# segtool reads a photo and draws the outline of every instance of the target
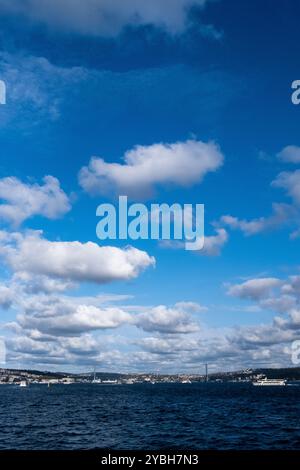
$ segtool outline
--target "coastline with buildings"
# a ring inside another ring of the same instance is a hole
[[[122,385],[178,383],[185,384],[210,382],[211,383],[224,383],[228,382],[235,383],[263,383],[266,379],[271,381],[278,380],[295,384],[300,383],[300,367],[295,367],[291,368],[269,368],[255,369],[249,368],[235,371],[206,374],[169,374],[147,373],[131,373],[125,374],[101,372],[72,373],[30,370],[0,368],[0,385],[19,385],[24,382],[28,385],[41,384],[50,385],[61,384],[65,385],[76,384]]]

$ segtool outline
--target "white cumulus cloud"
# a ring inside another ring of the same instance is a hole
[[[104,283],[116,280],[127,280],[137,277],[141,270],[153,265],[156,261],[145,252],[129,246],[123,249],[109,246],[101,246],[92,242],[82,243],[78,241],[50,241],[42,237],[41,233],[36,230],[25,235],[19,234],[7,235],[8,241],[4,239],[0,245],[0,253],[14,272],[43,275],[73,281],[89,281],[99,283]]]
[[[34,216],[40,215],[50,219],[56,219],[61,217],[71,209],[70,199],[61,188],[58,179],[52,176],[44,176],[42,186],[36,183],[32,184],[28,184],[24,183],[15,177],[7,177],[0,179],[0,218],[11,223],[16,226],[20,224],[25,220]]]
[[[269,230],[273,230],[287,223],[291,222],[292,218],[296,218],[296,212],[294,207],[290,205],[282,203],[273,203],[272,207],[274,212],[268,217],[261,217],[249,220],[236,218],[230,215],[226,215],[222,216],[220,220],[221,224],[228,226],[232,229],[237,230],[241,230],[246,236],[250,236]]]
[[[209,256],[219,256],[223,247],[227,242],[229,237],[228,238],[228,234],[226,230],[222,228],[218,228],[217,230],[216,228],[216,235],[206,236],[205,235],[203,251],[202,249],[199,253],[202,255]]]
[[[5,308],[9,308],[12,303],[14,299],[14,296],[12,290],[8,287],[4,285],[0,285],[0,307]]]
[[[72,312],[62,313],[58,310],[55,315],[18,315],[18,321],[21,327],[25,329],[35,329],[45,334],[64,336],[78,335],[87,331],[102,329],[116,328],[123,324],[131,321],[130,314],[118,308],[101,308],[91,305],[74,305],[74,309]],[[58,304],[60,308],[62,306]]]
[[[92,158],[87,167],[83,167],[79,173],[79,183],[86,192],[92,195],[117,193],[134,197],[146,197],[152,194],[156,186],[175,185],[181,187],[188,187],[201,182],[206,174],[217,170],[223,164],[223,156],[217,145],[212,142],[206,143],[195,140],[189,140],[170,144],[160,143],[147,146],[138,145],[124,154],[124,164],[106,162],[101,158]]]
[[[23,15],[33,21],[45,24],[53,28],[86,35],[103,36],[114,36],[121,32],[126,25],[136,26],[150,24],[166,29],[169,33],[179,33],[183,31],[186,25],[188,10],[193,6],[203,7],[208,0],[153,0],[149,1],[141,0],[39,0],[0,0],[0,11]]]
[[[258,278],[256,279],[251,279],[241,284],[231,285],[228,291],[228,294],[235,297],[247,298],[257,300],[262,298],[270,294],[270,292],[273,288],[277,287],[281,284],[282,280],[275,278]]]
[[[164,305],[160,305],[152,308],[140,314],[137,319],[136,325],[146,331],[155,331],[168,334],[180,333],[185,334],[194,332],[199,330],[198,324],[191,318],[191,303],[179,303],[170,308]],[[192,304],[192,309],[195,309],[195,304]]]
[[[296,205],[300,206],[300,170],[297,170],[289,172],[281,172],[277,177],[272,183],[272,186],[276,187],[283,188],[287,193],[293,200]]]
[[[286,163],[292,163],[296,164],[300,163],[300,147],[294,145],[290,145],[285,147],[276,155],[282,161]]]

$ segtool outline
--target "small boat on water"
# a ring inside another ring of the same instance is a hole
[[[286,380],[282,379],[271,379],[263,378],[263,379],[251,382],[255,386],[286,386],[287,382]]]
[[[21,381],[19,385],[21,387],[27,387],[27,382],[25,381]]]

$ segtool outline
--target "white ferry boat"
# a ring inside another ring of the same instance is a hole
[[[116,385],[118,384],[118,380],[112,380],[108,379],[106,380],[102,380],[102,382],[101,383],[105,385]]]
[[[286,386],[286,383],[287,381],[283,379],[271,379],[263,378],[263,379],[251,382],[255,386]]]
[[[19,385],[21,387],[27,387],[27,382],[25,381],[21,381]]]

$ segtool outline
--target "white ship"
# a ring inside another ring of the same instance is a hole
[[[105,385],[105,384],[108,385],[116,385],[118,384],[118,380],[112,380],[108,379],[106,380],[102,380],[102,382],[101,383]]]
[[[263,379],[251,382],[255,386],[286,386],[286,380],[282,379],[271,379],[263,378]]]
[[[21,381],[19,385],[21,387],[27,387],[27,382],[25,381]]]

